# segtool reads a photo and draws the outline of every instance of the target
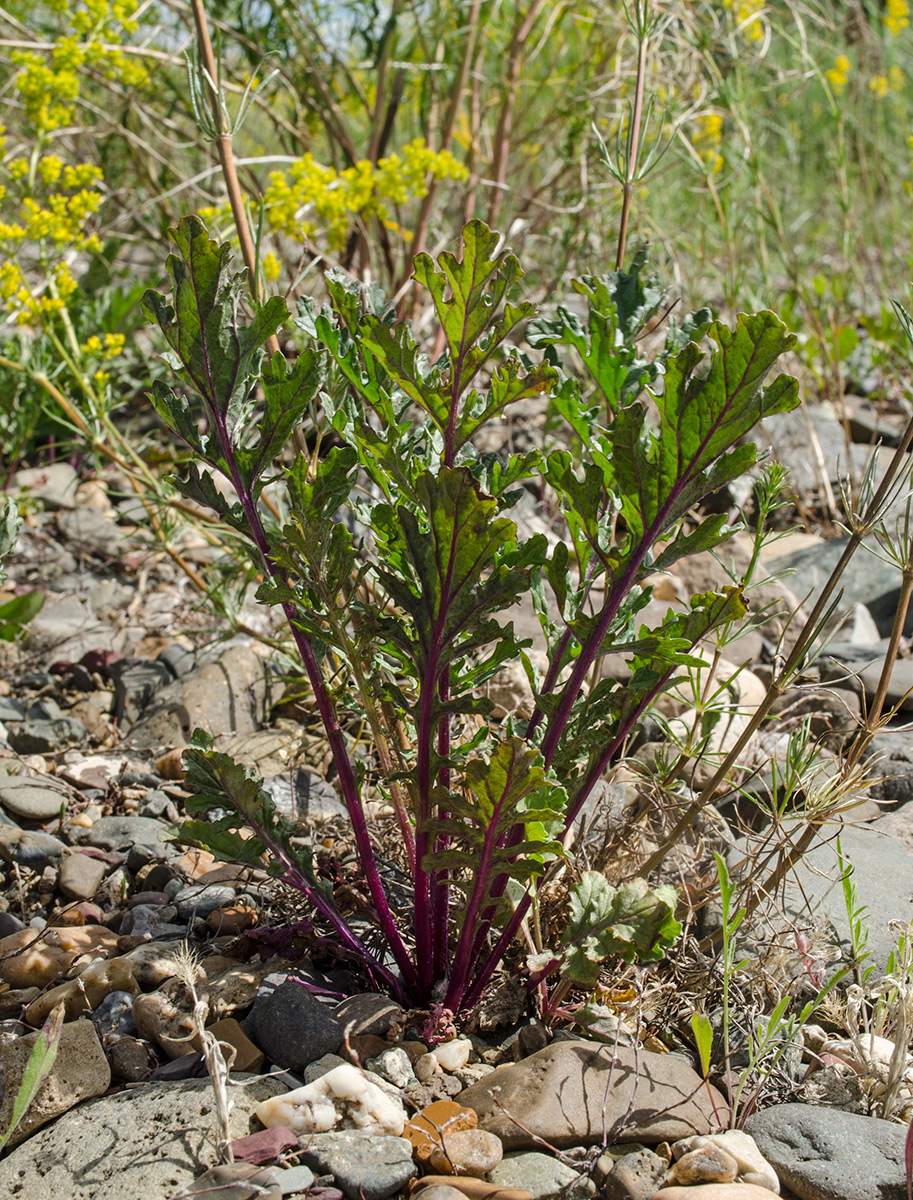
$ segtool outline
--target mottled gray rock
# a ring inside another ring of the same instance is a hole
[[[279,812],[288,818],[303,823],[317,823],[339,816],[347,816],[347,810],[333,787],[317,774],[305,769],[297,769],[291,782],[287,773],[264,781],[264,788],[271,796]]]
[[[158,662],[138,661],[124,659],[112,665],[108,674],[116,686],[112,714],[122,730],[127,730],[136,722],[158,692],[172,681],[173,677],[166,664]]]
[[[153,818],[122,816],[102,817],[82,834],[74,833],[73,837],[81,842],[104,850],[115,851],[127,851],[135,845],[149,846],[163,856],[167,847],[161,836],[167,831],[167,826]]]
[[[264,660],[249,647],[234,645],[216,661],[197,665],[191,672],[162,688],[151,705],[130,731],[129,739],[137,747],[151,747],[168,742],[173,745],[189,742],[194,729],[200,727],[215,735],[232,732],[240,734],[253,732],[264,719],[267,688]]]
[[[206,885],[194,884],[180,889],[172,898],[177,914],[177,918],[182,921],[189,921],[195,918],[204,918],[217,909],[234,903],[237,891],[232,887],[219,884]]]
[[[63,1026],[54,1063],[31,1104],[9,1139],[8,1146],[15,1146],[33,1132],[88,1098],[100,1096],[111,1084],[110,1068],[92,1022],[78,1019]],[[5,1130],[11,1118],[14,1101],[31,1053],[40,1031],[8,1042],[0,1043],[0,1062],[3,1068],[4,1092],[0,1112],[0,1129]]]
[[[747,1119],[746,1129],[754,1138],[762,1154],[773,1166],[780,1180],[802,1200],[906,1200],[904,1157],[905,1127],[886,1121],[830,1108],[799,1104],[781,1104],[767,1109]]]
[[[14,751],[20,754],[46,754],[83,744],[88,736],[86,728],[81,721],[71,716],[54,720],[26,720],[10,727],[7,740]]]
[[[132,1013],[132,1007],[136,997],[127,991],[113,991],[104,997],[92,1014],[92,1019],[99,1036],[103,1038],[114,1034],[124,1037],[132,1037],[137,1032]]]
[[[595,1195],[596,1188],[592,1180],[559,1161],[555,1157],[538,1152],[507,1155],[492,1171],[489,1177],[492,1183],[500,1187],[519,1188],[530,1192],[533,1200],[586,1200]]]
[[[50,509],[75,508],[78,479],[76,471],[68,462],[57,462],[44,467],[22,469],[14,473],[11,483],[13,491],[26,490],[33,499],[41,500]]]
[[[337,1185],[350,1200],[382,1200],[400,1190],[418,1172],[412,1157],[412,1147],[406,1139],[357,1131],[344,1131],[314,1135],[307,1140],[302,1151],[302,1161],[318,1174],[332,1174]]]
[[[840,875],[836,839],[839,832],[843,856],[852,865],[858,905],[865,909],[865,920],[869,935],[867,948],[871,956],[870,962],[883,972],[896,943],[888,924],[893,921],[913,922],[913,857],[897,839],[870,825],[834,824],[823,826],[820,840],[793,869],[786,881],[782,917],[771,917],[762,934],[765,941],[779,936],[777,929],[783,923],[791,939],[797,922],[804,927],[823,927],[825,939],[841,948],[846,962],[851,958],[850,930],[842,888],[838,881]],[[734,875],[745,869],[745,839],[740,839],[727,857]],[[719,913],[708,910],[705,933],[719,926]]]
[[[23,830],[3,823],[0,827],[0,858],[9,863],[15,862],[20,866],[28,867],[40,874],[48,866],[57,866],[66,850],[65,844],[54,836],[40,831]]]
[[[199,1177],[201,1171],[216,1160],[212,1139],[214,1120],[212,1089],[209,1079],[155,1084],[90,1101],[23,1143],[0,1163],[0,1195],[26,1200],[114,1200],[140,1196],[144,1200],[169,1200]],[[252,1116],[254,1105],[286,1089],[269,1080],[248,1081],[246,1086],[232,1089],[233,1110],[230,1121],[232,1138],[245,1136],[260,1126]]]
[[[45,651],[45,661],[49,664],[59,660],[79,661],[90,650],[120,650],[124,643],[124,635],[99,620],[84,602],[73,596],[48,597],[41,610],[29,623],[28,644]]]
[[[301,983],[291,980],[279,984],[258,1007],[254,1017],[255,1040],[271,1061],[286,1069],[298,1072],[325,1054],[334,1052],[343,1040],[343,1028],[330,1007],[316,1000]]]
[[[59,815],[61,806],[66,804],[69,789],[52,777],[30,777],[17,775],[5,777],[0,776],[0,804],[11,813],[28,820],[43,821],[49,820]]]
[[[342,1001],[335,1007],[335,1014],[349,1036],[355,1035],[370,1034],[383,1037],[389,1031],[391,1024],[403,1014],[403,1008],[388,997],[375,993],[356,993]]]
[[[697,1073],[680,1058],[640,1050],[638,1054],[626,1046],[612,1047],[582,1040],[560,1040],[515,1065],[503,1066],[460,1094],[459,1103],[478,1112],[479,1126],[499,1136],[506,1149],[539,1149],[535,1136],[560,1149],[602,1142],[605,1129],[612,1140],[614,1126],[625,1119],[624,1138],[649,1144],[670,1141],[695,1133],[707,1133],[715,1123],[713,1107]],[[726,1110],[724,1098],[714,1090],[712,1099],[718,1111]]]
[[[901,583],[901,571],[861,548],[851,561],[840,582],[843,594],[838,611],[846,614],[855,604],[865,604],[882,636],[889,636],[896,612]],[[848,538],[838,538],[792,552],[768,563],[768,569],[773,573],[789,569],[795,574],[786,580],[803,601],[807,592],[811,592],[806,608],[813,603],[841,557]],[[909,614],[904,632],[913,631],[913,614]]]
[[[61,511],[57,518],[58,527],[70,543],[78,547],[90,550],[107,559],[116,558],[127,550],[131,540],[124,530],[120,528],[112,517],[94,508],[87,507]]]

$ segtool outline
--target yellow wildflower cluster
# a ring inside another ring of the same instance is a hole
[[[89,337],[82,347],[83,353],[88,356],[106,361],[118,357],[123,351],[125,344],[125,336],[121,334],[106,333],[103,338],[95,335]]]
[[[700,115],[697,119],[697,126],[692,137],[692,141],[702,160],[707,166],[709,173],[718,174],[722,169],[724,161],[719,149],[722,143],[723,117],[717,113],[707,113]]]
[[[834,93],[839,95],[845,88],[850,74],[851,66],[849,58],[844,55],[840,55],[835,59],[834,66],[826,71],[825,75]]]
[[[883,23],[892,35],[898,35],[909,23],[909,7],[908,0],[886,0],[885,9],[882,18]]]
[[[49,6],[65,20],[65,30],[46,52],[19,50],[12,52],[11,60],[19,69],[12,83],[30,124],[40,136],[70,124],[74,118],[81,85],[79,70],[88,66],[95,72],[130,87],[139,86],[147,79],[147,71],[142,64],[111,44],[121,42],[123,32],[131,32],[138,26],[132,15],[136,7],[136,0],[85,0],[76,8],[56,0]]]
[[[889,82],[887,76],[882,74],[877,74],[868,81],[868,89],[879,99],[884,98],[888,92]]]
[[[429,178],[458,180],[467,177],[466,169],[447,151],[433,151],[419,139],[404,146],[401,152],[380,160],[376,167],[366,160],[340,172],[318,164],[309,153],[292,165],[289,170],[272,172],[264,195],[265,215],[270,228],[300,240],[315,238],[322,230],[330,247],[337,250],[343,248],[354,215],[373,214],[389,224],[390,218],[388,205],[396,206],[427,194]]]
[[[763,20],[764,0],[723,0],[723,6],[732,12],[735,22],[745,38],[752,42],[762,41],[764,37]]]

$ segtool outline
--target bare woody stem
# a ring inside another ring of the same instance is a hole
[[[201,60],[208,77],[208,92],[214,126],[217,132],[216,147],[243,259],[248,271],[249,288],[254,299],[262,299],[262,290],[257,272],[256,253],[233,154],[232,134],[220,102],[217,80],[218,72],[209,32],[203,0],[191,0],[191,4]],[[278,337],[274,333],[268,340],[270,354],[280,353]]]
[[[852,533],[839,560],[824,587],[794,646],[783,667],[772,680],[765,696],[741,735],[696,800],[690,805],[664,842],[644,864],[642,871],[645,878],[660,865],[703,809],[711,802],[753,736],[785,688],[788,681],[798,668],[814,638],[841,577],[866,534],[874,524],[895,480],[906,460],[907,453],[913,441],[913,417],[907,425],[900,443],[862,519]]]

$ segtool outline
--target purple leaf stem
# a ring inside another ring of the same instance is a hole
[[[438,979],[444,979],[448,973],[449,951],[449,870],[436,868],[431,877],[431,917],[433,944],[432,949],[434,975]],[[438,756],[446,761],[450,754],[450,724],[448,716],[444,714],[438,727]],[[450,697],[450,669],[447,665],[442,673],[439,688],[439,696],[442,703],[446,703]],[[438,785],[442,790],[442,794],[448,792],[451,784],[451,772],[447,766],[439,768]],[[436,839],[434,853],[440,853],[446,850],[451,842],[448,834],[442,834]],[[440,808],[437,815],[439,820],[444,821],[450,816],[448,811]]]
[[[509,794],[512,779],[509,773],[502,792],[502,801],[493,811],[483,842],[482,850],[475,868],[473,886],[466,909],[457,946],[452,963],[447,995],[444,1001],[445,1006],[457,1012],[473,957],[472,952],[476,944],[480,915],[488,884],[495,852],[498,847],[498,831],[499,820],[504,804],[503,798]]]
[[[674,665],[642,698],[623,722],[616,734],[597,760],[591,765],[565,818],[564,832],[571,827],[591,791],[640,718],[660,693],[675,670]],[[532,902],[532,892],[529,888],[493,946],[486,955],[478,972],[463,996],[454,995],[452,983],[445,1002],[450,1008],[456,1004],[462,1011],[470,1009],[478,1002],[493,973],[519,930]],[[474,958],[480,955],[490,928],[490,922],[481,921],[473,944]]]
[[[294,605],[285,601],[281,606],[288,623],[313,690],[340,781],[360,860],[383,935],[409,989],[414,988],[416,980],[414,966],[395,925],[379,874],[354,774],[334,709],[309,638],[297,625]],[[216,406],[211,407],[225,461],[230,467],[232,482],[266,569],[273,578],[283,580],[283,573],[270,557],[267,537],[255,502],[241,475],[224,419]]]

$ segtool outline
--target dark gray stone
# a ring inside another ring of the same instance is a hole
[[[344,1131],[314,1135],[308,1139],[301,1153],[302,1162],[319,1175],[332,1174],[337,1185],[350,1200],[382,1200],[401,1190],[417,1173],[410,1144],[401,1138],[358,1131]]]
[[[123,729],[129,729],[136,722],[158,692],[172,681],[172,674],[164,663],[144,661],[122,660],[111,666],[109,674],[115,685],[113,715]]]
[[[13,750],[20,754],[45,754],[80,745],[86,741],[88,736],[85,726],[77,718],[68,717],[55,720],[27,720],[11,726],[8,732],[8,741]]]
[[[132,1015],[132,1006],[136,996],[126,991],[115,991],[109,993],[101,1002],[95,1010],[92,1017],[99,1037],[103,1039],[109,1035],[133,1036],[138,1032]]]
[[[191,672],[195,664],[195,656],[193,652],[176,643],[164,648],[159,654],[156,661],[165,665],[173,678],[181,679]]]
[[[253,732],[264,719],[267,691],[264,660],[247,646],[235,645],[226,650],[217,661],[197,665],[193,671],[163,687],[147,710],[131,730],[129,739],[133,745],[146,748],[165,744],[176,745],[189,742],[194,729],[200,727],[215,735],[230,733],[244,734]]]
[[[905,924],[913,921],[913,857],[898,840],[871,826],[855,826],[847,824],[841,828],[835,825],[825,826],[824,838],[795,867],[786,886],[784,913],[788,920],[807,926],[811,920],[824,925],[826,938],[841,949],[847,962],[851,959],[850,930],[842,888],[837,880],[840,874],[835,836],[839,832],[843,855],[852,865],[858,905],[865,908],[865,923],[869,934],[867,948],[871,957],[868,961],[884,972],[895,942],[888,922],[899,921]],[[737,849],[729,855],[733,866],[742,861],[745,849]],[[741,839],[737,847],[745,847]]]
[[[166,832],[167,826],[153,818],[121,816],[111,816],[101,818],[85,831],[85,835],[74,835],[79,841],[104,850],[125,851],[138,844],[154,850],[160,855],[164,855],[167,846],[161,839],[161,835]]]
[[[47,776],[31,777],[20,775],[5,777],[0,777],[0,804],[11,813],[26,820],[45,821],[58,816],[68,797],[68,789],[54,778]]]
[[[905,1127],[887,1121],[830,1108],[791,1103],[774,1106],[748,1118],[746,1129],[754,1138],[761,1152],[774,1168],[780,1180],[802,1200],[906,1200],[904,1157]]]
[[[840,581],[843,594],[838,612],[847,612],[856,604],[865,604],[881,633],[885,637],[890,634],[896,612],[901,583],[901,571],[895,566],[891,566],[860,547]],[[785,581],[804,602],[807,593],[812,593],[805,607],[810,608],[841,557],[848,538],[838,538],[777,558],[767,565],[772,574],[788,569],[796,573]],[[913,631],[913,611],[907,617],[905,632]]]
[[[256,1041],[271,1061],[286,1069],[300,1072],[309,1064],[327,1053],[334,1052],[343,1040],[344,1029],[331,1008],[315,999],[302,984],[288,979],[280,985],[258,1006],[254,1020]]]
[[[178,920],[189,921],[195,918],[204,918],[217,909],[231,904],[235,901],[236,893],[234,887],[218,884],[192,884],[179,890],[174,896],[172,901],[176,908]]]
[[[3,824],[0,828],[0,858],[9,863],[14,862],[35,871],[40,874],[47,866],[58,866],[66,849],[65,845],[54,836],[40,831],[30,831]]]

